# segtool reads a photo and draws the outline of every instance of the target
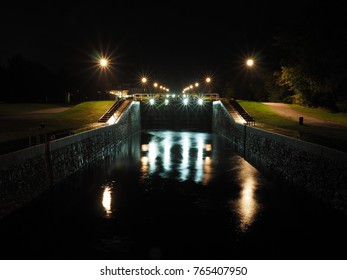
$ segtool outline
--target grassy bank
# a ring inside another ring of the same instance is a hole
[[[240,105],[251,115],[256,119],[256,126],[266,130],[296,138],[337,149],[347,152],[347,128],[334,128],[325,126],[299,125],[298,121],[294,121],[280,116],[264,104],[258,102],[248,101],[243,101],[239,100]],[[305,113],[313,117],[326,121],[333,121],[342,124],[347,125],[347,113],[341,113],[338,114],[329,112],[324,109],[313,109],[298,105],[289,105],[298,111]]]
[[[65,111],[57,113],[37,113],[37,111],[57,108],[61,106],[53,104],[0,104],[0,123],[1,127],[0,134],[0,142],[4,142],[20,138],[29,137],[33,129],[37,129],[41,123],[45,123],[45,127],[44,129],[46,133],[63,130],[71,130],[91,125],[98,124],[98,120],[114,103],[114,101],[92,101],[81,103],[75,106],[72,106]]]

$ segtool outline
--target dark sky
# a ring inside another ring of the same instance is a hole
[[[95,64],[95,59],[102,54],[110,58],[112,63],[111,74],[117,82],[134,82],[143,74],[149,75],[152,80],[156,79],[168,87],[179,90],[190,83],[203,78],[207,74],[212,74],[217,80],[219,76],[242,63],[245,56],[255,54],[262,56],[265,61],[271,49],[271,38],[278,24],[305,6],[305,1],[298,1],[299,7],[293,1],[286,7],[282,2],[274,3],[267,1],[225,1],[221,4],[213,1],[209,3],[202,2],[196,5],[186,2],[163,1],[159,4],[151,4],[145,1],[138,3],[131,1],[99,1],[80,2],[48,1],[36,3],[7,5],[0,10],[1,39],[0,44],[0,66],[6,66],[7,60],[14,54],[22,54],[25,58],[42,63],[54,71],[60,68],[76,73],[88,73]]]

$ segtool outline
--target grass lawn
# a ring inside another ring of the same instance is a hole
[[[299,125],[298,122],[280,116],[264,104],[257,102],[239,100],[240,105],[252,116],[255,118],[257,127],[277,133],[283,134],[288,136],[302,139],[302,140],[311,142],[337,149],[347,152],[347,129],[326,127],[327,126],[315,126]],[[332,121],[347,125],[347,113],[331,113],[324,109],[318,109],[308,108],[298,105],[290,105],[297,110],[312,116],[327,121]]]
[[[47,104],[27,103],[0,103],[0,116],[4,116],[21,114],[39,110],[55,108],[62,107],[61,105],[55,104]]]
[[[25,113],[35,113],[32,111],[61,107],[60,105],[48,104],[0,104],[0,124],[1,128],[0,133],[0,142],[4,142],[20,138],[30,137],[32,129],[37,129],[41,123],[45,123],[45,133],[63,130],[70,130],[82,128],[88,126],[97,125],[100,117],[113,105],[115,101],[91,101],[89,102],[84,102],[72,107],[64,112],[48,114],[39,114],[35,115],[27,114]]]

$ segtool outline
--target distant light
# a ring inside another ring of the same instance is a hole
[[[203,104],[203,99],[201,98],[198,99],[198,104],[201,105]]]
[[[207,151],[211,151],[212,149],[212,145],[210,144],[205,144],[205,150]]]
[[[251,67],[252,66],[254,65],[254,60],[252,59],[248,59],[246,62],[247,66]]]
[[[207,83],[210,83],[211,82],[211,78],[209,77],[207,77],[206,80]]]
[[[184,98],[183,103],[184,105],[188,105],[188,98]]]
[[[142,79],[141,80],[144,85],[147,81],[147,78],[146,77],[142,77]]]
[[[198,87],[199,85],[200,84],[196,82],[195,85],[195,87]]]
[[[175,94],[172,94],[172,97],[175,98]]]
[[[149,101],[150,105],[154,105],[155,101],[152,97]]]
[[[168,105],[169,101],[168,99],[165,99],[165,105]]]
[[[102,58],[101,60],[100,58],[100,66],[103,67],[107,67],[108,63],[108,60],[106,58]]]
[[[158,87],[158,83],[155,82],[153,85],[155,88]]]
[[[145,151],[144,152],[148,151],[148,144],[142,144],[141,147],[141,151]]]

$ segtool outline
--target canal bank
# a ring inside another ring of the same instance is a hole
[[[347,215],[347,154],[343,152],[322,146],[262,130],[255,127],[243,125],[236,123],[230,115],[228,111],[220,101],[215,101],[213,105],[212,130],[213,132],[226,138],[245,159],[268,176],[281,182],[302,188],[317,198],[341,212]]]
[[[36,198],[46,190],[78,171],[113,154],[117,147],[125,140],[141,130],[145,126],[154,127],[153,119],[161,120],[160,126],[170,128],[171,123],[185,130],[189,128],[200,129],[210,128],[213,133],[223,136],[230,142],[238,153],[253,165],[270,177],[306,190],[339,211],[347,215],[347,198],[345,181],[347,181],[347,157],[345,153],[299,140],[268,132],[257,128],[236,123],[220,101],[214,101],[212,107],[198,108],[191,107],[191,112],[181,108],[171,107],[163,107],[166,111],[145,107],[138,102],[132,102],[117,123],[60,139],[5,155],[0,157],[0,218]],[[176,120],[184,120],[183,116],[189,118],[188,126],[178,126]],[[202,124],[201,128],[198,124]]]
[[[106,157],[112,155],[120,144],[122,144],[125,140],[141,130],[139,102],[132,102],[124,112],[118,122],[112,125],[105,126],[77,134],[51,141],[25,149],[3,155],[0,156],[0,218],[1,218],[36,198],[49,189],[76,172],[85,168],[90,164],[102,160]]]

